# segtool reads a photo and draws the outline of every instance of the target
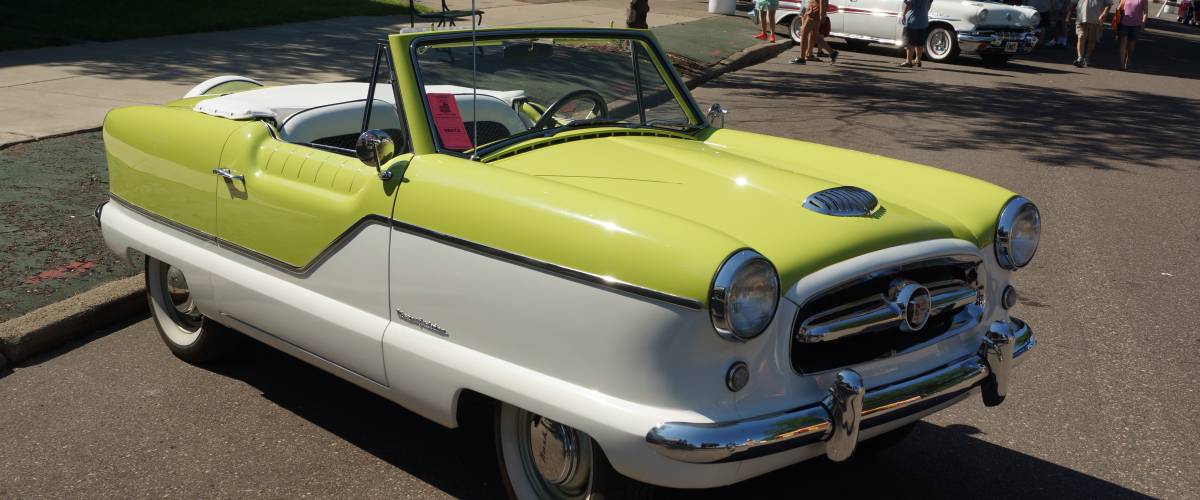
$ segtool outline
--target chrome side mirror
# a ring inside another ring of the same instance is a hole
[[[382,130],[375,129],[364,132],[357,138],[355,149],[358,159],[364,163],[375,167],[381,179],[387,180],[391,176],[390,172],[382,171],[381,167],[395,156],[395,144],[390,135]]]
[[[725,115],[729,112],[718,103],[714,103],[709,108],[706,116],[709,124],[717,128],[725,128]],[[716,125],[719,118],[720,125]]]

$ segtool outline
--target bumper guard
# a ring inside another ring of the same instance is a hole
[[[1009,321],[998,321],[991,325],[978,352],[909,379],[865,391],[861,376],[851,368],[840,370],[826,397],[819,402],[795,409],[737,421],[706,423],[673,422],[661,424],[650,430],[645,439],[661,454],[675,460],[691,463],[718,463],[745,460],[825,441],[826,456],[835,462],[851,458],[857,445],[859,431],[894,421],[960,398],[976,387],[980,387],[986,406],[1000,405],[1008,391],[1010,372],[1015,360],[1037,345],[1032,330],[1022,321],[1014,318]]]

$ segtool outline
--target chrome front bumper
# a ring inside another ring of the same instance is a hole
[[[1032,32],[1022,33],[987,31],[964,31],[957,33],[960,50],[967,53],[982,54],[997,54],[1030,53],[1038,43],[1038,36]],[[1005,49],[1008,42],[1016,42],[1016,50],[1010,52]]]
[[[824,441],[827,456],[836,462],[850,458],[857,444],[859,430],[886,424],[964,397],[978,386],[988,407],[1001,404],[1008,390],[1009,374],[1016,360],[1037,345],[1032,330],[1022,321],[1014,318],[1009,321],[998,321],[991,325],[978,352],[907,380],[865,390],[860,375],[852,369],[841,370],[824,400],[795,409],[737,421],[704,423],[673,422],[661,424],[649,431],[645,439],[661,454],[675,460],[691,463],[718,463],[750,459]]]

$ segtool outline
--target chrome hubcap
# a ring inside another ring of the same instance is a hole
[[[931,35],[930,52],[932,52],[938,56],[941,56],[947,53],[949,49],[949,43],[948,34],[943,30],[937,30]]]
[[[180,269],[169,265],[164,277],[165,290],[174,310],[174,316],[176,321],[180,326],[191,329],[198,328],[201,322],[202,316],[193,302],[185,275]]]
[[[524,412],[524,418],[520,419],[520,430],[522,434],[522,461],[527,476],[540,492],[542,497],[560,499],[583,498],[587,495],[591,472],[591,453],[589,440],[570,427],[532,413]]]

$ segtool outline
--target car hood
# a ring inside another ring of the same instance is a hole
[[[495,166],[585,190],[652,211],[666,213],[728,237],[769,257],[779,270],[784,283],[792,283],[812,271],[858,255],[896,245],[940,238],[959,238],[981,246],[989,240],[998,209],[1013,194],[998,187],[957,174],[887,158],[818,145],[722,129],[702,139],[627,136],[588,138],[542,147],[491,162]],[[884,209],[871,217],[833,217],[803,208],[804,200],[814,192],[847,184],[867,189],[876,195]],[[629,211],[615,214],[594,213],[589,216],[625,226]]]

